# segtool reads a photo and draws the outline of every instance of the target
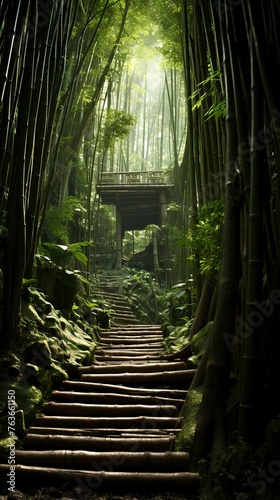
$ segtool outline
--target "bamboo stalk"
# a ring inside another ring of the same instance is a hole
[[[81,374],[81,381],[96,382],[111,382],[115,381],[124,383],[129,384],[148,384],[146,385],[161,384],[166,385],[175,383],[182,384],[186,386],[192,379],[195,373],[195,370],[177,370],[179,371],[174,371],[158,373],[134,373],[92,374]]]
[[[26,479],[30,479],[33,485],[37,481],[43,482],[44,485],[62,484],[66,482],[78,484],[87,488],[93,489],[104,487],[108,487],[113,488],[120,487],[122,491],[127,490],[127,488],[137,489],[137,491],[141,489],[145,490],[155,488],[156,490],[170,488],[174,491],[181,491],[187,488],[198,488],[199,484],[199,478],[198,474],[189,472],[167,473],[151,473],[147,472],[143,473],[115,472],[101,472],[74,470],[36,467],[31,467],[20,465],[15,466],[15,474],[19,481],[26,483]],[[5,478],[9,470],[8,465],[0,465],[0,471],[1,477]]]
[[[48,450],[59,449],[63,450],[67,449],[71,450],[75,449],[79,450],[96,451],[100,451],[104,450],[109,451],[132,451],[136,452],[145,451],[152,451],[161,452],[171,450],[174,443],[174,436],[152,438],[147,437],[136,438],[126,438],[116,437],[110,438],[106,437],[84,436],[54,435],[49,435],[29,434],[24,438],[23,442],[25,449],[43,449]]]
[[[23,465],[31,465],[56,468],[78,468],[92,470],[105,470],[111,462],[114,472],[120,470],[123,472],[128,471],[132,471],[139,472],[145,470],[146,472],[159,471],[185,471],[189,465],[190,459],[189,453],[183,452],[137,452],[94,452],[74,450],[23,451],[16,451],[16,463]]]
[[[137,427],[145,429],[152,429],[156,428],[160,429],[165,428],[174,428],[178,421],[178,418],[172,417],[145,416],[137,417],[97,417],[99,418],[91,417],[47,416],[37,417],[35,421],[35,425],[42,426],[77,428],[102,428],[107,427],[118,428],[122,428],[126,429],[130,427]]]
[[[114,437],[121,436],[122,438],[129,437],[146,437],[150,438],[169,435],[174,436],[180,432],[180,428],[166,429],[157,429],[153,428],[149,429],[137,428],[126,429],[108,428],[95,429],[85,428],[74,428],[52,427],[45,427],[36,426],[28,428],[31,434],[50,435],[81,435],[101,437],[103,436],[110,437]]]
[[[162,405],[164,406],[145,404],[126,405],[112,404],[93,404],[57,402],[52,402],[44,404],[44,413],[47,415],[57,415],[65,416],[63,415],[84,416],[109,417],[114,416],[118,417],[149,416],[176,416],[178,413],[178,408],[173,405]]]
[[[157,372],[183,370],[187,370],[188,368],[186,362],[166,362],[162,361],[157,363],[149,363],[140,365],[138,364],[130,364],[124,363],[120,365],[113,365],[111,364],[103,366],[101,365],[94,365],[83,367],[78,367],[78,374],[80,375],[84,373],[104,373],[108,372],[112,373],[135,372]]]
[[[186,391],[172,388],[173,389],[160,388],[154,389],[156,388],[131,387],[122,385],[114,384],[105,384],[99,383],[67,380],[62,382],[62,388],[68,390],[66,389],[72,388],[73,390],[95,392],[101,392],[103,395],[109,392],[120,393],[127,395],[131,394],[148,395],[158,396],[170,398],[184,398],[186,394]]]
[[[114,405],[124,404],[137,405],[135,404],[146,405],[150,404],[153,405],[175,405],[179,408],[184,401],[183,399],[165,398],[158,396],[147,396],[126,394],[108,393],[104,394],[99,392],[95,393],[90,392],[64,391],[53,391],[51,395],[52,400],[60,402],[64,401],[80,403],[103,404],[116,404]]]

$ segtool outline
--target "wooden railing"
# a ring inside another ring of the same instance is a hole
[[[101,174],[100,183],[102,185],[107,185],[130,184],[128,185],[137,184],[154,184],[152,185],[161,184],[166,184],[167,180],[165,172],[160,170],[153,171],[145,171],[123,172],[104,172]]]

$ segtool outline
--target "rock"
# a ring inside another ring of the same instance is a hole
[[[23,410],[24,414],[25,423],[27,427],[31,424],[35,417],[38,410],[41,406],[42,402],[42,395],[41,391],[34,386],[29,386],[19,382],[0,382],[0,400],[7,401],[8,391],[13,391],[16,401],[18,405],[19,409]]]
[[[58,364],[54,362],[52,362],[52,363],[50,366],[49,373],[51,378],[53,382],[53,385],[57,387],[64,381],[62,380],[67,380],[70,378],[69,377],[66,371]]]
[[[50,349],[46,341],[42,340],[43,341],[37,341],[33,343],[26,347],[23,353],[23,358],[27,363],[31,363],[33,365],[39,366],[40,368],[45,369],[49,367],[52,362]]]
[[[188,367],[191,368],[196,368],[198,365],[200,361],[205,350],[209,335],[210,335],[211,330],[213,322],[214,321],[211,321],[206,324],[198,333],[194,335],[190,343],[191,351],[193,355],[192,356],[188,358]]]
[[[191,452],[195,432],[197,423],[197,418],[200,406],[202,400],[203,390],[203,386],[200,386],[188,392],[183,408],[181,412],[181,416],[183,416],[183,421],[181,429],[176,439],[175,444],[175,451],[187,451]]]
[[[33,385],[37,386],[39,377],[40,369],[37,365],[33,365],[29,363],[23,367],[22,376],[23,380],[26,385]]]
[[[25,427],[24,412],[21,410],[17,410],[14,415],[15,421],[15,425],[14,423],[13,427],[15,430],[15,434],[21,439],[24,435],[25,431]],[[7,436],[8,433],[9,423],[8,421],[9,415],[4,415],[0,420],[0,425],[2,429],[1,434],[3,436]]]

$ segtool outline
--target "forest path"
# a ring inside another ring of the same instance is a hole
[[[188,472],[190,458],[188,453],[174,451],[175,439],[180,427],[180,411],[195,370],[189,370],[183,361],[166,362],[163,357],[162,332],[159,326],[132,325],[124,327],[115,327],[108,330],[102,330],[96,356],[95,365],[79,367],[79,379],[63,381],[61,390],[53,391],[50,402],[44,404],[44,415],[38,416],[23,440],[23,449],[16,452],[16,474],[17,488],[22,482],[40,486],[55,486],[68,482],[87,491],[96,492],[102,488],[119,493],[127,491],[180,491],[186,494],[198,488],[199,480],[198,474]]]

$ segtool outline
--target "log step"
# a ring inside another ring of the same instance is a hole
[[[102,361],[110,362],[114,363],[115,361],[119,362],[120,361],[133,363],[139,361],[145,361],[149,362],[152,361],[160,361],[163,357],[163,355],[159,353],[158,354],[148,355],[144,355],[140,354],[140,355],[135,354],[133,357],[129,356],[110,354],[112,353],[108,354],[101,355],[97,353],[95,356],[95,359],[98,363],[99,361],[104,362]]]
[[[92,404],[117,405],[124,404],[134,405],[138,404],[143,405],[174,405],[178,408],[180,408],[184,401],[183,399],[167,398],[150,396],[136,395],[131,395],[112,393],[105,393],[107,394],[100,393],[68,391],[53,391],[51,395],[52,400],[56,402],[72,402]]]
[[[140,336],[140,332],[136,332],[135,335],[129,335],[122,333],[121,334],[111,333],[107,332],[107,334],[103,333],[100,336],[100,340],[108,340],[110,339],[120,341],[120,339],[131,341],[135,340],[136,341],[140,340],[144,341],[149,340],[156,340],[162,342],[163,338],[162,335],[154,333],[155,334],[141,334]]]
[[[153,429],[133,428],[129,429],[105,428],[98,429],[82,428],[69,428],[69,429],[61,427],[43,427],[35,426],[29,428],[29,432],[32,434],[69,435],[81,435],[94,436],[98,437],[103,436],[112,437],[121,436],[122,438],[127,437],[139,437],[144,436],[149,438],[154,437],[170,435],[177,435],[181,429]]]
[[[122,492],[134,490],[138,491],[143,490],[165,491],[170,488],[173,491],[188,491],[197,489],[199,485],[199,478],[198,474],[189,472],[175,472],[171,473],[149,472],[117,472],[95,471],[76,469],[62,469],[15,465],[15,475],[17,479],[17,488],[21,484],[25,484],[30,481],[33,487],[40,484],[55,486],[62,485],[66,482],[76,486],[78,485],[91,492],[102,489],[117,489]],[[1,480],[6,481],[11,466],[5,465],[0,465],[0,476]]]
[[[109,344],[102,344],[102,342],[101,342],[98,347],[97,351],[104,351],[106,350],[110,355],[110,351],[114,351],[121,350],[123,351],[123,354],[127,354],[127,352],[132,351],[143,351],[149,353],[153,352],[158,353],[159,350],[163,348],[161,342],[157,343],[151,343],[151,344],[144,342],[146,343],[140,344],[129,344],[127,345],[122,343],[113,345]]]
[[[136,324],[138,325],[121,325],[113,326],[109,329],[105,328],[101,328],[101,332],[121,332],[125,332],[128,334],[132,333],[136,331],[145,332],[148,334],[154,333],[155,331],[160,333],[161,335],[162,333],[162,329],[160,325],[159,325],[158,325]]]
[[[109,427],[119,429],[137,428],[150,429],[162,429],[175,428],[178,423],[178,417],[141,416],[137,417],[96,417],[62,416],[42,416],[35,419],[34,425],[39,426],[61,427],[72,428],[107,428]]]
[[[103,348],[97,351],[98,356],[99,354],[107,356],[126,356],[132,358],[138,358],[141,356],[148,356],[151,358],[161,358],[164,353],[164,351],[159,349],[155,350],[150,348],[145,350],[146,351],[139,349],[140,350],[133,349],[135,350],[121,349],[112,349]]]
[[[193,378],[195,370],[178,370],[178,371],[139,373],[108,373],[88,374],[86,373],[81,375],[81,380],[90,382],[111,383],[115,381],[117,384],[123,383],[127,385],[134,385],[136,384],[148,386],[153,385],[168,385],[179,384],[182,386],[187,387]]]
[[[178,413],[178,408],[174,405],[165,405],[161,406],[157,405],[146,405],[142,404],[134,405],[120,405],[114,404],[114,405],[73,403],[67,403],[52,402],[44,404],[44,411],[46,415],[54,415],[61,416],[67,415],[90,416],[103,416],[108,417],[115,415],[119,417],[138,416],[147,416],[151,415],[164,416],[176,416]]]
[[[102,330],[93,365],[80,367],[78,371],[78,380],[68,380],[63,382],[60,390],[52,391],[50,402],[44,405],[44,415],[37,417],[22,442],[23,449],[16,452],[16,470],[17,486],[28,481],[44,486],[69,483],[91,491],[102,488],[124,493],[126,488],[131,491],[185,491],[187,496],[192,489],[198,489],[199,475],[188,471],[190,458],[188,453],[174,451],[175,441],[182,423],[180,412],[195,370],[189,370],[183,360],[166,361],[161,327],[136,324],[125,315],[116,313],[114,322],[131,321],[125,325],[117,325],[109,330]],[[5,466],[0,466],[0,478],[5,477],[8,471]]]
[[[124,438],[120,437],[107,437],[85,436],[59,435],[44,435],[28,433],[23,440],[23,445],[25,449],[42,450],[55,450],[53,449],[66,450],[109,451],[124,451],[133,452],[148,451],[163,452],[171,450],[174,444],[174,436],[163,436],[151,438],[149,437],[128,437]]]
[[[30,465],[42,467],[54,467],[76,469],[79,467],[95,471],[108,470],[108,463],[113,466],[114,471],[121,471],[125,472],[134,471],[157,472],[170,471],[184,471],[188,468],[190,461],[189,453],[181,452],[152,452],[148,451],[142,452],[111,451],[105,452],[95,452],[76,450],[59,450],[37,451],[19,451],[16,452],[16,463],[23,465]]]
[[[67,380],[62,383],[62,388],[68,390],[76,390],[79,392],[83,391],[88,392],[101,392],[102,394],[110,392],[119,393],[127,395],[150,395],[156,397],[162,397],[180,399],[185,399],[186,395],[186,390],[160,388],[154,389],[155,388],[132,387],[122,385],[112,384],[105,384],[90,382],[86,382],[78,380],[77,381]]]
[[[166,362],[162,361],[157,363],[149,363],[140,365],[138,364],[129,364],[125,363],[118,365],[107,364],[105,365],[92,365],[78,368],[78,374],[80,375],[84,373],[104,373],[108,372],[112,373],[135,372],[160,372],[182,370],[187,370],[188,368],[186,362]]]
[[[121,345],[119,344],[128,345],[134,344],[138,346],[138,344],[142,345],[152,344],[150,343],[155,344],[155,343],[161,347],[162,345],[162,338],[154,337],[146,338],[146,339],[142,337],[124,338],[124,337],[119,338],[115,337],[105,337],[101,336],[100,339],[100,343],[99,345],[107,344],[109,345],[114,344]]]

